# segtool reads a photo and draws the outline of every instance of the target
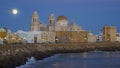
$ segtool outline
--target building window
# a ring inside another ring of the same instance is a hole
[[[52,21],[50,19],[50,25]]]
[[[34,22],[34,17],[33,20]]]

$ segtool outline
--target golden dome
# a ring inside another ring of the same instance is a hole
[[[64,16],[60,16],[56,19],[59,20],[66,20],[68,19]]]

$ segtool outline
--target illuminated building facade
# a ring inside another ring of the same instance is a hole
[[[103,41],[115,42],[116,40],[116,27],[114,26],[104,26],[103,29]]]

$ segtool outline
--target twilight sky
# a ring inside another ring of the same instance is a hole
[[[97,34],[98,34],[100,30],[101,30],[104,25],[115,26],[117,27],[117,32],[119,32],[120,34],[120,0],[0,0],[0,27],[5,27],[13,31],[21,30],[28,31],[30,30],[31,22],[31,17],[34,10],[35,12],[35,10],[39,13],[40,21],[45,23],[46,25],[48,22],[48,17],[52,11],[52,13],[54,13],[56,18],[61,15],[63,15],[67,17],[69,21],[70,24],[73,20],[85,30],[90,30],[92,33]],[[11,11],[11,10],[15,8],[19,10],[19,11],[18,15],[13,15]]]

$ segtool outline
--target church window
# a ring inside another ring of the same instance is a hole
[[[50,19],[50,25],[52,21]]]
[[[36,18],[35,21],[36,23]]]
[[[34,17],[33,20],[34,22]]]

